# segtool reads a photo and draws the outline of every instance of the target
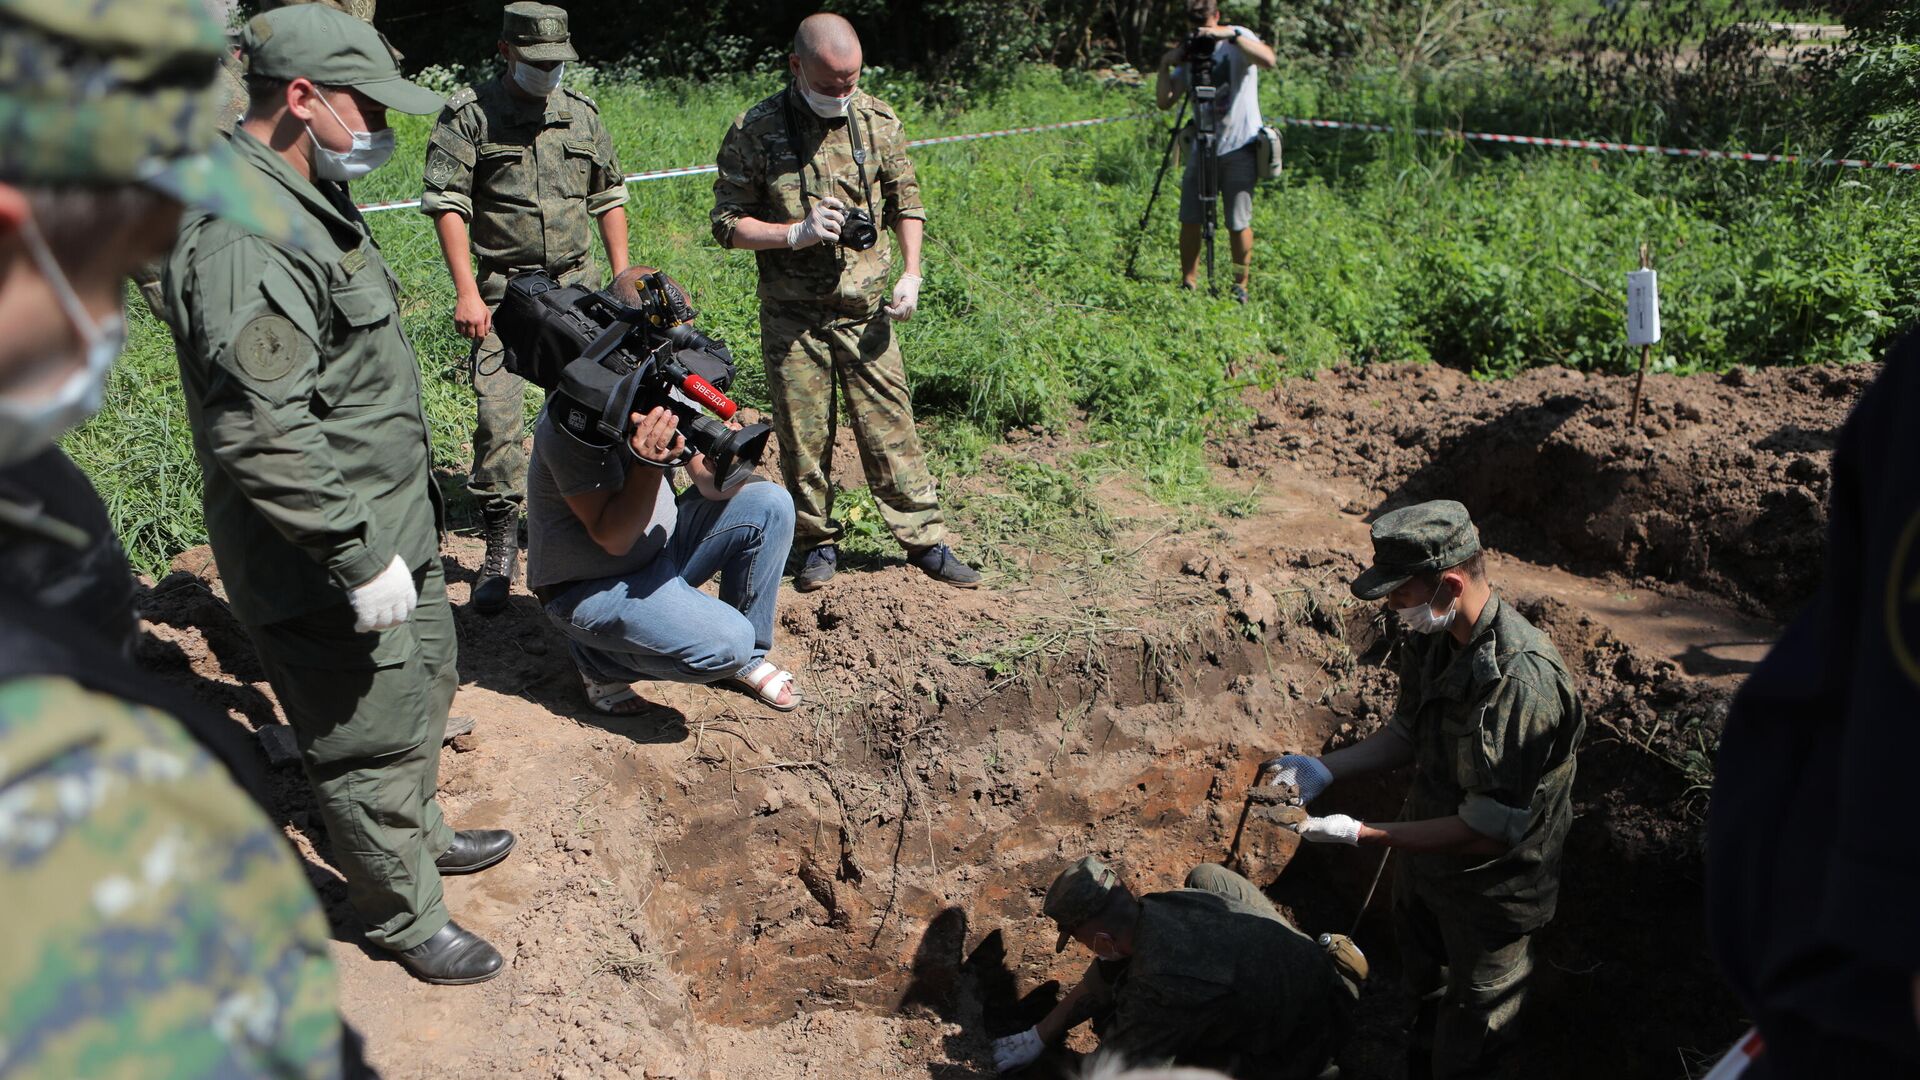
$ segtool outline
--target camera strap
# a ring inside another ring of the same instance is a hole
[[[790,83],[783,96],[783,110],[789,138],[789,147],[796,160],[796,171],[800,182],[804,212],[810,212],[809,202],[818,200],[810,191],[807,179],[807,170],[812,158],[801,158],[797,125],[795,121],[794,88]],[[871,141],[871,132],[865,142],[861,138],[858,121],[850,103],[847,116],[848,130],[859,179],[862,203],[871,213],[871,194],[864,166],[867,154],[865,143]]]

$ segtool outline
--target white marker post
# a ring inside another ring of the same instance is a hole
[[[1627,323],[1629,344],[1641,346],[1640,364],[1631,400],[1629,424],[1636,424],[1652,345],[1660,341],[1661,334],[1656,271],[1652,269],[1648,244],[1643,243],[1640,249],[1641,269],[1627,273],[1628,285]]]

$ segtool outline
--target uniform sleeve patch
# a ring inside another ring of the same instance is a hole
[[[426,178],[428,183],[436,187],[443,187],[455,176],[456,164],[450,156],[435,146],[430,152]]]
[[[260,382],[269,383],[286,377],[309,350],[304,337],[290,320],[278,314],[265,314],[252,319],[236,336],[233,348],[237,362],[243,372]]]

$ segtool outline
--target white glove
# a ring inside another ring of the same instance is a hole
[[[919,292],[922,280],[919,275],[903,274],[898,280],[892,293],[892,303],[884,308],[885,312],[892,321],[903,322],[909,320],[917,310]]]
[[[792,224],[787,231],[786,238],[787,247],[796,250],[812,246],[823,241],[838,241],[845,218],[844,203],[834,197],[828,196],[816,202],[812,211],[804,220]]]
[[[1361,822],[1347,815],[1336,814],[1322,817],[1310,817],[1286,826],[1305,840],[1322,843],[1340,843],[1357,847]]]
[[[995,1067],[998,1072],[1007,1072],[1030,1064],[1041,1056],[1045,1048],[1036,1028],[1031,1028],[1018,1034],[997,1039],[992,1043]]]
[[[1263,764],[1261,771],[1274,770],[1274,782],[1294,785],[1298,790],[1302,805],[1310,802],[1325,790],[1333,781],[1333,775],[1318,758],[1303,755],[1289,754],[1268,761]]]
[[[349,591],[349,599],[356,616],[355,632],[363,632],[389,629],[406,621],[418,602],[418,597],[411,573],[400,556],[396,555],[385,570],[372,580]]]

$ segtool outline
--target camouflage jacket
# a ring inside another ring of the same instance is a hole
[[[822,119],[785,89],[749,108],[729,128],[718,151],[712,231],[722,247],[728,247],[743,217],[778,224],[803,220],[818,199],[829,194],[873,214],[881,235],[873,248],[859,253],[828,242],[797,250],[757,251],[761,299],[777,301],[826,301],[843,313],[870,315],[885,299],[889,288],[892,254],[889,232],[901,219],[926,219],[902,124],[886,102],[856,91],[848,118]],[[861,189],[849,125],[858,123],[865,156],[866,188]]]
[[[471,245],[483,272],[540,269],[556,273],[579,265],[590,255],[595,234],[593,219],[626,202],[627,193],[612,139],[591,99],[565,87],[539,103],[516,96],[503,76],[463,89],[450,98],[433,129],[426,157],[422,211],[430,216],[453,211],[471,222]]]
[[[1509,852],[1489,861],[1484,855],[1409,854],[1402,869],[1429,904],[1489,932],[1526,933],[1550,921],[1556,901],[1561,853],[1572,816],[1570,795],[1575,771],[1575,749],[1584,729],[1580,703],[1564,662],[1549,639],[1495,595],[1482,612],[1467,646],[1458,649],[1448,633],[1417,636],[1403,644],[1398,702],[1389,727],[1413,744],[1415,777],[1404,820],[1421,820],[1458,815],[1478,832],[1511,845]]]
[[[1270,912],[1248,906],[1214,892],[1191,888],[1144,895],[1131,956],[1113,980],[1114,1015],[1101,1036],[1102,1053],[1120,1053],[1128,1063],[1144,1066],[1167,1063],[1217,1069],[1241,1080],[1314,1077],[1325,1063],[1329,1049],[1322,1036],[1340,1029],[1335,996],[1336,976],[1323,949]]]
[[[199,1076],[326,1078],[341,1075],[345,1034],[339,1015],[328,925],[298,859],[273,823],[169,714],[84,689],[66,678],[30,676],[0,681],[0,891],[8,914],[0,932],[0,1075],[24,1078]]]

